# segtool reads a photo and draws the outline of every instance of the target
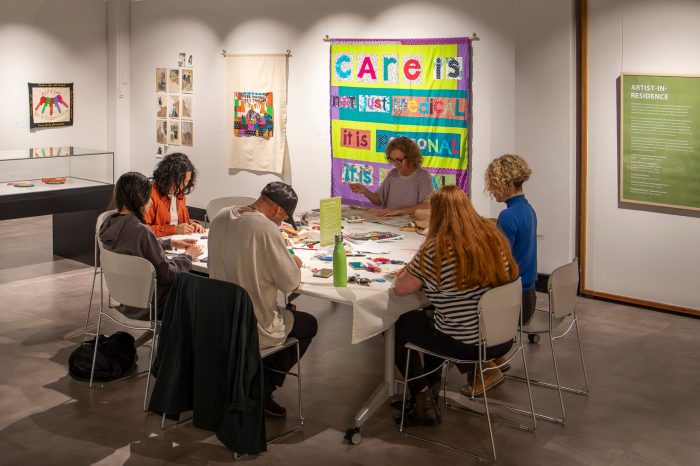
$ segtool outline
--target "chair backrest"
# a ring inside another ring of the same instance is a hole
[[[578,258],[574,258],[572,262],[556,269],[551,273],[548,282],[548,287],[550,310],[555,320],[560,320],[574,312],[576,296],[577,296],[579,280],[579,269]]]
[[[238,196],[234,196],[232,197],[223,197],[211,200],[207,205],[206,212],[208,221],[211,222],[218,213],[224,208],[235,205],[248,205],[253,203],[256,199],[250,197]]]
[[[99,238],[100,229],[105,220],[110,216],[116,213],[116,209],[112,209],[114,210],[109,210],[102,213],[97,217],[96,223],[95,234],[96,242],[99,247],[100,253],[103,249],[103,245]]]
[[[481,335],[488,347],[512,341],[517,335],[522,304],[522,287],[520,277],[513,282],[493,288],[484,293],[479,301],[478,306],[481,317]]]
[[[153,297],[155,289],[156,272],[152,264],[145,258],[116,253],[105,249],[101,253],[101,266],[107,286],[112,297],[121,304],[138,308],[147,309]]]

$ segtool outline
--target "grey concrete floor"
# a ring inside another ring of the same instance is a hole
[[[141,411],[145,378],[137,377],[93,390],[67,376],[67,358],[82,338],[92,279],[92,268],[51,256],[51,222],[49,217],[0,222],[0,349],[0,464],[24,465],[143,464],[213,465],[233,462],[232,455],[212,434],[185,424],[164,433],[159,428],[159,418]],[[535,432],[522,431],[495,421],[496,444],[500,465],[700,465],[700,320],[581,298],[577,302],[591,392],[588,398],[565,393],[566,425],[539,421]],[[342,443],[344,429],[352,426],[355,413],[381,379],[383,343],[380,336],[354,346],[349,343],[350,308],[302,296],[297,308],[313,313],[319,320],[320,331],[303,361],[306,422],[303,431],[271,445],[267,453],[241,461],[265,465],[317,465],[478,464],[472,459],[403,437],[393,424],[394,409],[385,405],[362,428],[363,441],[356,447]],[[426,435],[485,453],[489,442],[484,418],[447,412],[442,426],[420,429]],[[560,344],[559,362],[563,381],[577,386],[581,381],[575,343],[572,338]],[[551,362],[548,343],[526,346],[531,376],[551,379]],[[489,393],[494,397],[521,403],[526,401],[525,385],[509,380]],[[533,387],[536,411],[557,415],[558,399],[554,391]],[[289,382],[276,397],[293,415],[295,410],[295,385]],[[283,429],[286,421],[268,420],[268,436]],[[456,371],[449,376],[451,387],[458,387],[463,378]],[[148,346],[140,349],[141,368],[145,368]],[[521,372],[522,363],[514,365],[512,372]]]

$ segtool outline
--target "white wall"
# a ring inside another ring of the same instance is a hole
[[[420,2],[360,0],[348,2],[260,0],[254,8],[238,9],[229,1],[150,0],[131,4],[132,169],[150,174],[155,164],[155,102],[154,79],[155,67],[176,66],[177,53],[185,51],[194,54],[195,80],[193,111],[195,147],[182,149],[191,156],[200,173],[199,184],[188,200],[190,205],[203,208],[211,198],[235,194],[256,196],[264,185],[276,177],[242,172],[229,176],[225,155],[225,62],[220,53],[222,49],[239,53],[263,52],[278,53],[291,49],[289,78],[288,134],[291,163],[291,182],[300,195],[300,210],[316,207],[319,198],[328,197],[330,190],[330,175],[328,101],[329,45],[321,40],[326,34],[332,37],[439,37],[464,36],[476,32],[482,40],[474,44],[473,114],[473,198],[478,211],[491,216],[492,204],[483,194],[483,171],[492,157],[514,149],[515,55],[513,20],[513,1],[451,0]]]
[[[573,2],[557,0],[530,0],[516,3],[516,29],[515,70],[516,87],[515,126],[515,151],[527,160],[533,172],[531,179],[524,186],[525,193],[538,214],[538,234],[544,236],[538,243],[538,272],[549,273],[557,267],[570,261],[575,255],[576,221],[576,107],[575,28]]]
[[[700,2],[692,0],[643,1],[607,0],[589,0],[589,159],[588,229],[586,286],[591,290],[700,310],[700,241],[700,220],[695,218],[617,208],[617,130],[616,81],[622,72],[660,74],[681,74],[700,75]]]
[[[93,0],[4,0],[0,6],[0,57],[2,57],[0,79],[0,149],[18,149],[47,146],[75,146],[106,149],[106,75],[107,71],[106,46],[106,7],[104,2]],[[48,128],[29,130],[28,82],[74,82],[74,124],[70,127]]]

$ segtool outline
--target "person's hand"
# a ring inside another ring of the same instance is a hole
[[[302,262],[300,258],[298,256],[294,255],[292,256],[298,268],[301,268],[302,266]]]
[[[368,191],[369,191],[367,187],[360,183],[349,183],[349,186],[353,193],[359,193],[365,195],[366,195]]]
[[[384,210],[377,209],[376,215],[380,217],[384,217],[397,216],[402,214],[396,209],[382,209]]]
[[[203,233],[204,231],[204,227],[199,223],[195,221],[191,220],[190,219],[189,224],[194,228],[194,232],[197,233]]]
[[[203,251],[202,247],[196,244],[193,244],[188,246],[185,250],[185,254],[189,256],[194,260],[201,255]]]
[[[183,223],[182,224],[178,224],[176,227],[176,234],[191,234],[194,232],[194,228],[192,225]]]
[[[174,249],[185,249],[194,244],[196,244],[196,239],[193,239],[187,238],[185,239],[171,239],[170,244],[171,242],[171,247]]]

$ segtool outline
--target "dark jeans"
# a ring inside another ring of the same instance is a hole
[[[536,288],[531,288],[533,289],[522,291],[522,318],[523,324],[527,324],[531,318],[535,311],[536,303]]]
[[[435,329],[433,322],[423,310],[416,310],[402,315],[395,325],[395,364],[404,375],[406,364],[407,350],[404,344],[411,342],[427,350],[446,356],[458,359],[478,360],[478,344],[465,344]],[[436,368],[442,363],[441,359],[425,354],[423,367],[417,353],[412,352],[408,370],[408,377],[412,378]],[[408,384],[410,391],[414,396],[425,388],[429,384],[440,381],[440,370],[428,376],[418,378]],[[513,343],[507,342],[503,344],[487,348],[486,358],[491,359],[502,356],[508,352]]]
[[[316,335],[318,327],[315,317],[307,313],[299,311],[291,311],[294,317],[294,321],[292,329],[288,336],[297,338],[299,342],[300,357],[304,355],[314,336]],[[263,365],[265,369],[274,369],[279,371],[288,372],[297,362],[296,345],[294,345],[271,355],[263,359]],[[264,388],[266,392],[272,392],[283,385],[285,378],[285,374],[264,370]]]

